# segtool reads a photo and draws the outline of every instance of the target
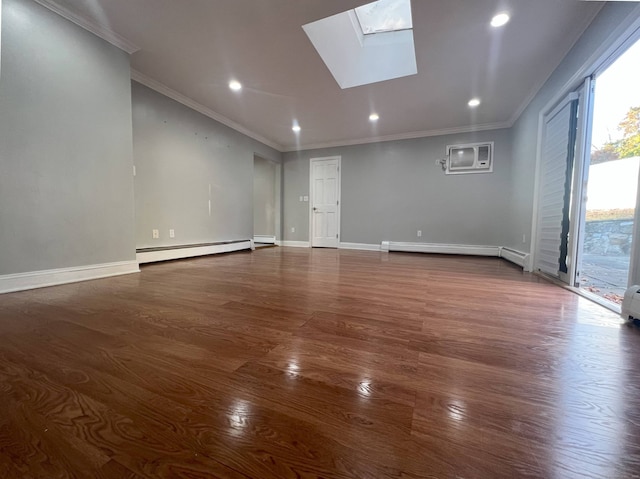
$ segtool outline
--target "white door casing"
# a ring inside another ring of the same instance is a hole
[[[310,235],[312,247],[318,247],[337,248],[339,244],[340,224],[340,173],[341,157],[330,157],[328,158],[314,158],[310,160]]]
[[[572,195],[571,222],[568,263],[569,269],[567,283],[572,286],[579,287],[580,283],[581,265],[584,243],[586,223],[586,216],[587,188],[590,162],[594,104],[594,87],[595,83],[593,77],[587,77],[579,92],[578,129],[573,182],[574,188]]]

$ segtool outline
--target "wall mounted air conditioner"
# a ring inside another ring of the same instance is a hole
[[[477,143],[447,146],[447,156],[445,166],[445,171],[447,175],[454,174],[486,173],[493,172],[493,142]]]

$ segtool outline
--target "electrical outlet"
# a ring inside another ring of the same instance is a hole
[[[422,230],[418,230],[417,233],[417,237],[422,237]]]
[[[304,201],[304,197],[303,196],[299,196],[299,201],[302,202]]]
[[[291,233],[295,233],[295,227],[291,227]]]
[[[173,229],[169,229],[169,237],[171,238],[175,238],[175,230]]]
[[[309,200],[309,196],[304,196],[303,199],[304,202],[308,202]]]
[[[152,232],[152,238],[155,239],[159,239],[159,230],[157,229],[153,229]]]

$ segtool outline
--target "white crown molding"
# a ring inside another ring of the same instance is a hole
[[[131,79],[148,87],[182,104],[187,107],[196,111],[224,125],[249,137],[280,152],[284,151],[282,146],[258,134],[251,131],[239,124],[184,95],[156,80],[134,69],[131,69]]]
[[[555,69],[534,87],[508,121],[443,129],[419,131],[382,136],[349,140],[284,146],[277,143],[249,130],[243,126],[138,71],[132,69],[131,75],[132,79],[204,115],[280,152],[289,152],[327,148],[342,147],[383,142],[449,135],[509,128],[513,126],[553,73]],[[52,0],[33,0],[37,3],[130,54],[140,50],[140,48],[127,39],[112,31],[58,4]],[[581,31],[583,34],[604,5],[604,1],[586,21]],[[576,39],[566,50],[562,56],[561,61],[575,45],[581,36],[580,34]]]
[[[34,0],[35,2],[97,36],[117,47],[129,54],[132,54],[141,49],[125,38],[114,32],[62,6],[51,0]]]
[[[39,288],[103,278],[140,272],[138,262],[136,261],[126,261],[122,262],[110,263],[58,269],[48,270],[14,274],[0,276],[0,294]]]
[[[401,140],[457,134],[510,128],[514,124],[510,122],[501,122],[450,128],[446,129],[420,131],[368,138],[311,144],[302,144],[298,146],[284,146],[253,132],[236,122],[222,115],[141,72],[131,68],[131,79],[200,113],[222,124],[282,153],[326,148],[341,147]]]
[[[564,51],[559,62],[554,67],[550,73],[535,85],[518,108],[513,114],[508,122],[510,128],[514,125],[543,87],[564,60],[568,53],[572,50],[604,6],[606,2],[604,2],[596,8],[593,14],[586,19],[580,30],[580,34],[575,39]]]
[[[564,51],[558,63],[547,76],[537,83],[517,109],[508,121],[442,129],[421,131],[343,141],[295,145],[288,145],[281,151],[290,152],[349,146],[374,143],[430,137],[504,129],[512,128],[529,105],[534,99],[565,58],[567,54],[571,51],[604,6],[604,2],[596,8],[591,16],[587,17],[576,38]]]
[[[513,125],[508,122],[492,123],[449,128],[445,129],[419,131],[382,136],[341,141],[310,144],[302,144],[299,146],[290,145],[285,147],[282,152],[291,152],[329,148],[350,146],[401,140],[415,139],[429,137],[494,130],[508,128]]]

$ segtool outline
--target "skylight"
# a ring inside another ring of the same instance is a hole
[[[341,88],[349,88],[403,77],[416,74],[417,70],[412,24],[410,0],[378,0],[378,1],[304,25],[303,29]]]
[[[411,4],[410,0],[379,0],[354,9],[364,35],[379,33],[402,30],[411,29],[412,25]]]

